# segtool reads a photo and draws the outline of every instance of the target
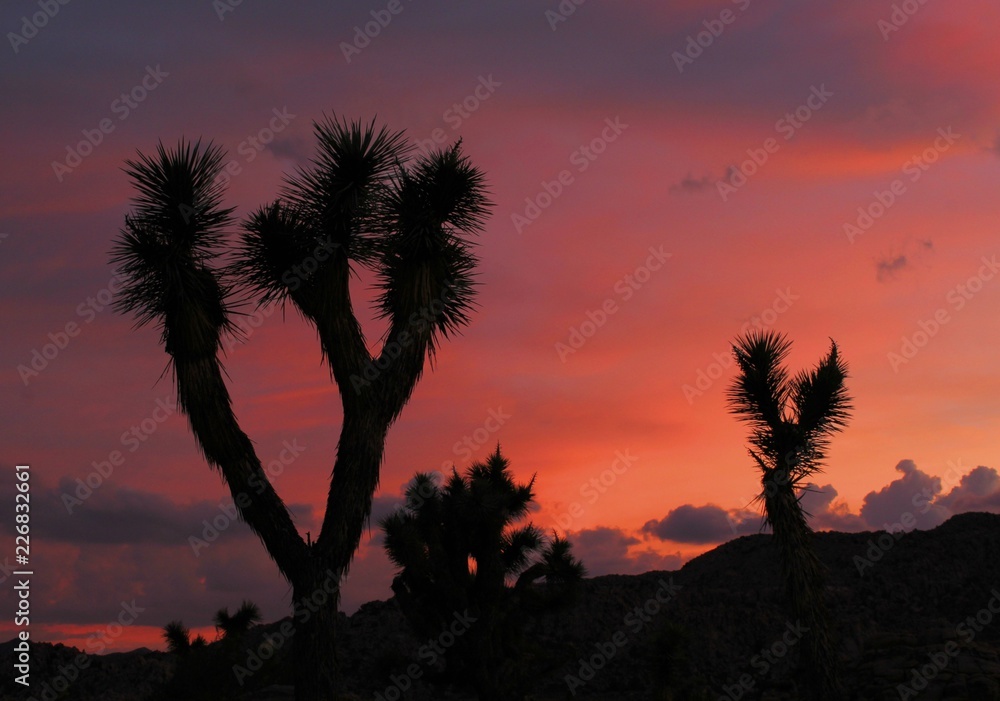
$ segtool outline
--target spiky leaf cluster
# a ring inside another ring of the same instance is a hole
[[[391,177],[409,151],[403,132],[394,132],[383,126],[377,128],[374,120],[367,124],[329,117],[315,124],[318,153],[310,169],[301,170],[288,181],[283,191],[283,198],[313,224],[316,229],[342,248],[349,259],[365,264],[375,263],[378,258],[378,219],[390,185]]]
[[[191,645],[189,629],[179,620],[174,620],[169,622],[164,626],[162,635],[167,645],[168,652],[176,654],[183,654],[189,652]]]
[[[376,265],[379,261],[380,215],[394,169],[408,151],[402,132],[393,132],[372,122],[365,124],[328,117],[314,125],[318,153],[307,168],[302,168],[286,180],[278,200],[255,211],[244,224],[241,247],[234,269],[247,287],[263,304],[290,296],[301,306],[302,299],[294,293],[320,284],[333,261],[347,259],[366,266]]]
[[[728,393],[729,410],[750,426],[751,455],[763,471],[788,470],[790,483],[796,485],[821,469],[831,436],[845,426],[852,408],[845,384],[848,369],[832,340],[829,353],[813,368],[791,376],[784,365],[792,344],[785,336],[771,331],[752,331],[737,340],[732,349],[740,371]]]
[[[224,156],[223,150],[211,144],[192,143],[182,140],[174,150],[159,144],[155,156],[139,154],[137,159],[126,161],[126,171],[138,193],[133,200],[133,212],[125,217],[125,226],[112,250],[111,260],[123,278],[122,287],[114,303],[117,311],[135,314],[138,325],[154,322],[163,327],[166,341],[165,317],[172,313],[188,315],[187,328],[176,330],[175,337],[182,336],[199,347],[206,345],[214,351],[213,333],[228,325],[228,286],[210,263],[219,255],[225,227],[231,222],[232,209],[221,207],[224,188],[218,177]]]
[[[376,310],[402,330],[415,318],[428,321],[430,351],[434,350],[440,336],[449,336],[467,323],[475,301],[474,269],[477,262],[467,238],[480,232],[489,209],[483,174],[462,155],[460,142],[447,149],[420,156],[413,163],[406,163],[409,152],[401,132],[393,132],[372,122],[365,124],[329,118],[315,125],[319,153],[309,166],[288,179],[279,199],[255,211],[244,224],[239,254],[233,270],[261,304],[290,298],[309,317],[316,317],[318,305],[315,295],[329,295],[343,289],[342,279],[347,261],[376,271],[379,291]],[[335,299],[333,304],[346,309],[346,300]]]
[[[474,306],[475,285],[472,273],[477,263],[466,238],[481,231],[489,207],[482,172],[473,166],[461,152],[461,141],[450,148],[421,156],[410,169],[400,169],[384,210],[383,227],[386,233],[383,245],[383,264],[379,270],[379,308],[382,315],[408,319],[413,313],[433,316],[433,333],[446,337],[465,325]]]

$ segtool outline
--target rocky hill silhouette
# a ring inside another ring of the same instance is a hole
[[[536,699],[799,699],[792,673],[802,626],[787,619],[783,585],[770,534],[740,537],[694,559],[678,571],[596,577],[585,581],[575,604],[528,627],[521,643],[527,654],[522,669]],[[1000,515],[967,512],[930,531],[816,534],[816,547],[828,571],[828,597],[840,643],[840,658],[849,699],[1000,699]],[[367,603],[352,616],[341,616],[338,653],[349,699],[465,699],[474,697],[449,685],[440,672],[433,645],[461,644],[461,636],[422,641],[414,637],[394,600]],[[178,663],[170,654],[143,650],[91,658],[59,699],[112,701],[170,699],[167,683]],[[259,669],[244,677],[237,698],[258,701],[291,699],[290,677],[284,671],[289,645],[268,646],[280,638],[281,621],[253,629],[240,659],[250,669],[255,654]],[[62,645],[35,644],[32,671],[36,683],[29,696],[6,676],[0,694],[5,699],[43,698],[41,683],[52,680],[81,653]],[[11,670],[14,641],[0,645],[0,664]]]

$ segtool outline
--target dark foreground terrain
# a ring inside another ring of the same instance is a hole
[[[802,630],[786,617],[777,561],[767,534],[733,540],[689,562],[678,572],[652,572],[637,576],[611,575],[588,580],[573,607],[542,619],[525,634],[523,671],[537,699],[798,699],[791,672]],[[956,516],[935,530],[894,536],[886,533],[817,533],[817,547],[829,570],[828,597],[839,637],[843,672],[850,699],[941,699],[1000,700],[1000,515],[973,513]],[[292,699],[285,663],[287,643],[271,655],[265,639],[279,630],[280,622],[253,629],[243,650],[223,651],[217,643],[180,665],[172,655],[144,650],[94,657],[61,694],[45,693],[80,653],[62,645],[33,644],[33,693],[27,694],[11,681],[13,641],[0,645],[0,663],[5,671],[0,695],[3,699],[148,700],[196,698],[191,685],[212,697],[255,700]],[[419,640],[411,634],[394,601],[368,603],[351,617],[342,617],[340,658],[349,699],[473,699],[436,678],[431,643],[450,642]],[[233,660],[255,670],[237,683]],[[270,659],[252,662],[259,651]]]

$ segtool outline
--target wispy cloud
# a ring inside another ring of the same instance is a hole
[[[692,174],[688,174],[678,182],[672,185],[669,189],[670,194],[697,194],[705,191],[711,188],[715,181],[712,176],[706,175],[696,179]]]
[[[907,256],[902,255],[891,257],[878,258],[875,263],[876,267],[877,278],[879,282],[887,282],[895,279],[897,273],[906,268],[908,261]]]

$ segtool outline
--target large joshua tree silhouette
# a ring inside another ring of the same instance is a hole
[[[821,470],[831,436],[845,426],[853,406],[845,386],[847,367],[833,341],[829,352],[814,369],[790,376],[783,365],[792,343],[780,333],[752,331],[736,340],[733,349],[739,372],[728,392],[730,411],[750,425],[750,455],[760,470],[762,491],[758,498],[777,546],[793,614],[808,628],[801,659],[815,698],[830,699],[838,697],[840,685],[828,613],[823,596],[824,570],[812,543],[812,533],[800,501],[800,493],[809,477]]]
[[[468,323],[474,303],[476,262],[469,238],[481,230],[489,209],[482,173],[461,154],[461,144],[409,161],[403,133],[369,124],[326,118],[314,125],[319,149],[310,166],[289,177],[276,202],[260,207],[243,222],[240,239],[234,248],[225,240],[233,209],[223,208],[222,149],[188,142],[125,162],[137,193],[111,256],[124,278],[116,309],[136,316],[138,325],[156,323],[171,363],[181,407],[209,464],[223,474],[242,518],[260,539],[293,590],[296,699],[304,701],[332,698],[336,688],[334,630],[341,579],[346,573],[370,513],[389,427],[399,415],[439,342]],[[234,413],[219,355],[223,336],[235,328],[231,322],[241,289],[262,305],[290,301],[317,329],[322,354],[341,395],[343,418],[321,529],[314,541],[303,540]],[[377,313],[389,321],[378,355],[371,354],[352,306],[348,280],[361,267],[375,271],[378,281]],[[227,251],[235,254],[228,267],[218,263]]]

